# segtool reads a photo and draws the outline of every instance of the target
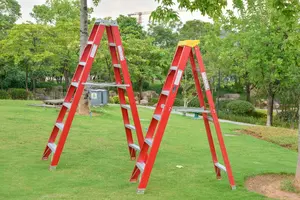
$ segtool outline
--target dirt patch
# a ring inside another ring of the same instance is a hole
[[[290,175],[283,175],[269,174],[267,175],[261,175],[249,178],[246,182],[246,186],[249,191],[252,191],[261,194],[270,198],[273,198],[283,200],[300,200],[300,195],[296,193],[289,192],[281,190],[281,186],[282,182],[289,179],[292,180],[294,176]]]

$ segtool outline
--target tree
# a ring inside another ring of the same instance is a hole
[[[0,56],[8,59],[13,58],[14,62],[18,65],[25,71],[26,75],[26,81],[25,79],[26,87],[28,91],[28,85],[29,73],[31,73],[31,78],[33,82],[33,89],[35,89],[35,84],[36,78],[35,73],[41,71],[48,69],[44,67],[49,60],[53,58],[53,54],[49,50],[51,48],[49,40],[51,40],[51,27],[44,25],[38,25],[28,23],[30,24],[25,24],[15,25],[8,33],[6,39],[0,42],[0,52],[6,52]]]
[[[52,45],[53,49],[49,49],[54,55],[53,72],[60,76],[64,76],[66,88],[67,89],[69,85],[70,81],[70,75],[76,66],[78,60],[79,50],[78,52],[79,40],[79,20],[77,17],[80,12],[80,6],[78,1],[60,0],[47,0],[45,4],[39,5],[34,6],[31,16],[36,20],[38,24],[46,24],[53,25],[52,34]]]
[[[80,0],[80,57],[87,43],[88,37],[88,9],[87,0]],[[83,92],[78,107],[78,113],[84,115],[89,115],[90,111],[89,110],[88,101],[86,92]],[[101,0],[93,0],[93,3],[97,6],[100,1]]]
[[[0,3],[0,40],[3,39],[6,34],[7,30],[9,30],[14,24],[21,16],[19,3],[15,0],[2,0]]]

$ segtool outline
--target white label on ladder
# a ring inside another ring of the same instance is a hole
[[[208,81],[206,74],[206,72],[202,72],[201,74],[202,76],[205,89],[205,90],[209,90],[210,89]]]
[[[182,70],[178,70],[174,84],[176,85],[180,85],[179,84],[183,71]]]
[[[125,58],[124,57],[123,50],[121,45],[118,46],[119,57],[122,62]]]
[[[92,48],[91,54],[90,57],[94,58],[97,48],[97,45],[94,44]]]

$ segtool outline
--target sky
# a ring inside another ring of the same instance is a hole
[[[110,16],[114,18],[114,19],[121,14],[125,15],[130,13],[139,12],[152,11],[156,8],[158,4],[153,0],[101,0],[101,2],[96,8],[95,6],[94,12],[92,16],[97,18],[101,18]],[[28,21],[32,21],[34,20],[30,17],[30,13],[34,5],[44,4],[47,0],[17,0],[21,6],[22,18],[17,21],[17,23],[20,23]],[[185,12],[180,12],[179,14],[182,22],[195,19],[199,19],[203,21],[212,21],[208,17],[204,17],[198,12],[193,13]],[[150,15],[143,15],[143,26],[146,26]],[[88,6],[92,6],[92,0],[88,0]]]

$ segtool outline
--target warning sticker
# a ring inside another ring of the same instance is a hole
[[[205,90],[209,90],[210,89],[208,80],[206,74],[206,72],[203,72],[201,73],[204,85],[205,89]]]
[[[174,84],[177,85],[179,85],[179,81],[180,82],[183,71],[182,70],[178,70]]]
[[[91,54],[90,57],[94,58],[97,48],[97,45],[94,44],[92,48]]]
[[[91,93],[91,99],[95,100],[96,98],[97,100],[97,93]]]
[[[122,62],[125,58],[124,57],[123,50],[121,45],[118,46],[119,57]]]

